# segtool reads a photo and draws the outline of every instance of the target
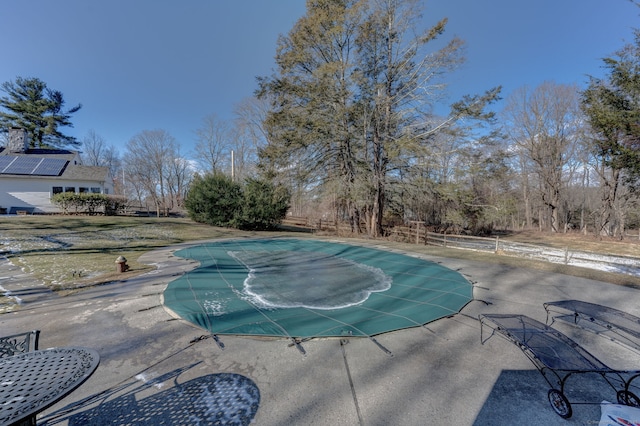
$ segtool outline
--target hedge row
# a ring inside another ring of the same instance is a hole
[[[103,194],[89,193],[76,193],[67,192],[54,195],[51,199],[52,203],[60,207],[65,214],[72,213],[80,213],[92,215],[100,214],[107,215],[115,215],[123,211],[126,207],[126,199],[122,197]]]

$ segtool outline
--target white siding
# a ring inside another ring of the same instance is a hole
[[[35,213],[48,213],[61,212],[58,208],[49,201],[52,194],[52,188],[55,186],[64,187],[74,187],[77,193],[79,187],[100,187],[102,192],[104,192],[104,185],[97,182],[85,181],[75,181],[56,179],[39,178],[29,177],[31,178],[9,177],[5,176],[0,179],[0,207],[6,209],[8,213],[13,207],[24,208],[33,208]],[[108,187],[109,193],[113,193],[112,187]]]

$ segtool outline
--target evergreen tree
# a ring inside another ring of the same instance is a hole
[[[357,233],[363,218],[370,236],[379,236],[382,231],[382,219],[388,207],[390,180],[398,176],[419,157],[423,157],[433,135],[452,126],[462,117],[489,118],[483,110],[486,104],[497,98],[500,89],[494,89],[480,96],[467,97],[453,105],[450,116],[435,125],[431,111],[441,85],[440,76],[455,67],[461,60],[461,41],[455,38],[440,49],[431,49],[432,41],[444,31],[446,19],[424,31],[418,30],[421,3],[416,0],[375,1],[371,0],[307,0],[307,14],[298,21],[288,35],[280,38],[276,57],[277,74],[260,80],[260,95],[273,100],[272,109],[266,120],[270,143],[261,153],[262,168],[273,174],[286,174],[299,185],[331,199],[335,207],[338,220],[348,219]]]
[[[234,220],[238,215],[242,208],[242,187],[223,174],[218,173],[202,176],[196,175],[185,200],[185,206],[190,216],[194,221],[204,223],[215,226],[227,227],[232,225]]]
[[[605,68],[610,72],[606,79],[591,78],[589,86],[583,93],[583,105],[591,126],[596,134],[595,142],[596,154],[606,160],[608,166],[625,171],[628,182],[637,190],[640,186],[640,30],[635,30],[635,44],[628,44],[613,57],[604,59]]]
[[[624,216],[615,217],[623,182],[633,191],[639,191],[640,185],[640,30],[635,30],[635,43],[626,45],[613,57],[604,59],[605,68],[609,71],[606,79],[591,78],[589,86],[583,93],[583,109],[594,134],[592,142],[593,153],[598,162],[597,170],[601,181],[601,207],[597,226],[599,234],[621,234],[624,227]]]
[[[243,192],[244,198],[241,211],[235,221],[238,227],[242,229],[263,230],[273,229],[285,216],[289,207],[290,195],[288,190],[283,186],[277,186],[265,180],[253,179],[246,179]]]
[[[237,183],[224,174],[218,173],[195,177],[185,201],[185,206],[191,218],[195,221],[215,226],[230,227],[251,230],[265,230],[274,228],[284,217],[289,207],[290,197],[289,191],[283,186],[273,184],[267,181],[256,179],[248,179],[242,184]]]
[[[276,58],[278,74],[261,80],[260,96],[273,100],[272,109],[267,117],[265,126],[269,134],[269,144],[260,152],[261,168],[271,177],[276,174],[286,175],[294,187],[304,188],[317,187],[322,184],[336,192],[337,204],[336,209],[341,219],[350,219],[355,225],[359,222],[354,191],[358,177],[356,156],[362,150],[360,136],[353,123],[356,83],[353,79],[355,60],[355,39],[366,2],[362,0],[320,0],[307,2],[307,14],[298,21],[287,37],[281,37],[278,43]]]
[[[63,127],[74,127],[70,120],[72,114],[82,109],[80,104],[65,110],[65,101],[63,95],[60,91],[49,89],[45,83],[37,78],[25,78],[17,77],[15,82],[4,82],[0,88],[8,95],[0,98],[0,107],[5,110],[0,112],[0,131],[7,132],[9,128],[14,127],[25,129],[30,139],[31,147],[43,148],[52,147],[77,146],[81,144],[73,137],[63,134],[58,128]]]

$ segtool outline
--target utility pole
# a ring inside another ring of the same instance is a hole
[[[235,174],[234,169],[234,152],[235,151],[231,150],[231,173],[232,181],[235,181],[234,174]]]

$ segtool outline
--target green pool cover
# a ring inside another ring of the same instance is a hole
[[[200,261],[200,267],[169,283],[164,293],[164,305],[181,317],[215,334],[280,336],[290,338],[302,338],[340,336],[372,336],[389,331],[418,326],[458,312],[472,299],[472,285],[459,273],[432,262],[402,254],[379,249],[318,240],[272,238],[268,239],[228,240],[190,247],[176,252],[177,256]]]

